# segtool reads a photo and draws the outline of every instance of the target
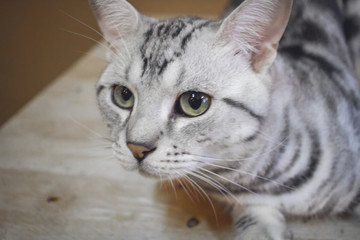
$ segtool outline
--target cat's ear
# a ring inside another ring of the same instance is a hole
[[[291,10],[292,0],[246,0],[223,21],[218,33],[216,43],[223,45],[230,45],[234,51],[233,54],[241,54],[248,56],[252,67],[255,72],[262,72],[270,67],[276,56],[278,44],[284,32],[287,25]]]
[[[116,41],[125,39],[131,34],[136,31],[144,17],[129,3],[125,0],[89,0],[90,7],[93,11],[102,32],[103,32],[105,40],[111,43],[116,43]]]

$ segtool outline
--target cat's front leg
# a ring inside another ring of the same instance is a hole
[[[263,205],[249,205],[245,206],[234,206],[232,214],[233,214],[235,233],[234,239],[237,240],[289,240],[293,239],[291,232],[287,231],[285,222],[285,218],[281,212],[275,208]]]

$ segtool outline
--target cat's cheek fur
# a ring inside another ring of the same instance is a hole
[[[213,140],[215,144],[225,145],[241,144],[251,138],[255,137],[260,127],[260,122],[254,119],[246,113],[240,110],[236,109],[232,109],[229,107],[223,106],[223,108],[227,110],[224,114],[228,116],[217,123],[218,124],[211,135],[214,136]]]
[[[273,83],[267,71],[265,72],[257,73],[252,70],[250,64],[250,59],[239,54],[234,54],[233,46],[215,46],[210,51],[210,60],[201,66],[202,69],[206,69],[205,73],[208,73],[208,78],[216,82],[217,86],[215,90],[218,98],[221,99],[228,98],[232,99],[249,107],[255,112],[260,115],[265,115],[268,109],[271,89]],[[204,53],[204,60],[209,54],[209,53]],[[195,60],[189,60],[190,62]]]

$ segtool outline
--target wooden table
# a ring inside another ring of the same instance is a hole
[[[216,205],[216,217],[208,201],[200,197],[191,200],[180,188],[175,193],[153,179],[145,178],[134,172],[124,171],[113,157],[109,142],[100,138],[107,134],[96,106],[94,85],[105,66],[103,49],[99,46],[94,49],[40,94],[0,129],[0,240],[27,239],[95,239],[185,239],[229,239],[231,235],[231,219]],[[333,219],[324,221],[292,222],[290,226],[297,239],[342,239],[351,240],[360,239],[360,210],[355,216],[345,219]],[[27,89],[19,89],[18,94]]]

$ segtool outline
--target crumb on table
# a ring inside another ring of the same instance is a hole
[[[197,218],[193,217],[191,218],[187,221],[187,226],[188,228],[192,228],[198,225],[199,224],[199,220]]]

